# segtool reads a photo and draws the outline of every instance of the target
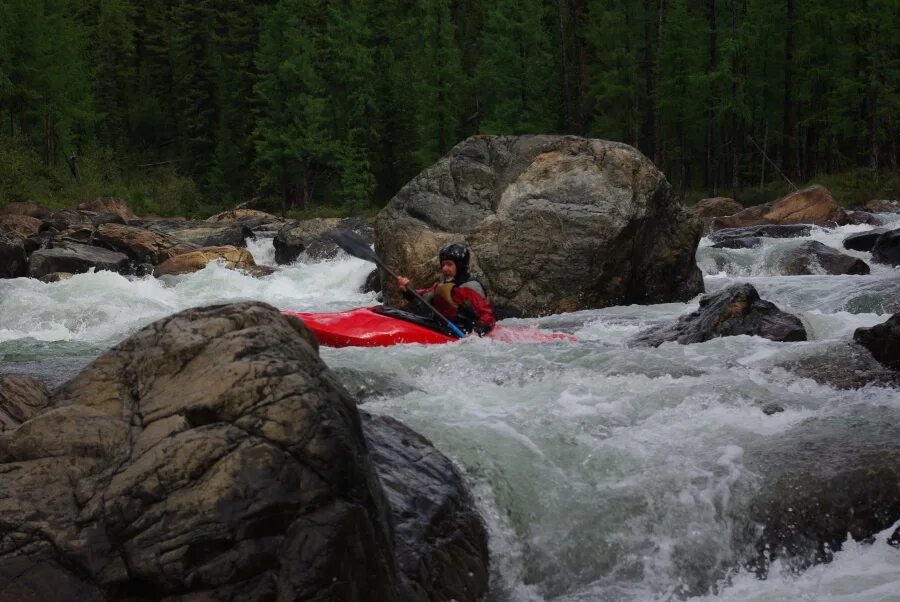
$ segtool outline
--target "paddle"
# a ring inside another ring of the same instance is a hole
[[[374,252],[367,241],[359,235],[351,230],[343,229],[335,229],[329,234],[329,238],[347,253],[360,259],[374,263],[396,279],[398,275],[389,268]],[[407,287],[408,291],[416,298],[426,305],[435,315],[445,322],[448,327],[459,339],[466,336],[463,331],[428,302],[412,288]]]

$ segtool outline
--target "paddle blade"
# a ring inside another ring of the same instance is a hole
[[[378,263],[378,259],[370,247],[370,244],[361,236],[352,230],[344,229],[335,229],[329,233],[329,238],[344,251],[353,256],[371,262]]]

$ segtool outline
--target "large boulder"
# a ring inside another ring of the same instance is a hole
[[[94,211],[79,209],[63,209],[55,212],[45,219],[41,229],[54,229],[58,231],[63,231],[68,229],[93,228],[105,223],[111,223],[124,224],[126,220],[116,213],[103,213]]]
[[[155,265],[173,257],[197,249],[195,245],[189,244],[163,233],[127,225],[113,224],[104,224],[99,226],[94,234],[94,243],[125,254],[132,260],[141,263],[149,263]]]
[[[872,255],[873,261],[894,266],[900,266],[900,229],[896,229],[881,234],[876,240],[872,248]]]
[[[0,206],[0,215],[22,215],[31,217],[42,220],[48,218],[51,213],[47,208],[37,203],[25,202],[14,202]]]
[[[217,246],[200,248],[183,253],[170,258],[157,265],[154,271],[156,276],[171,275],[177,275],[196,272],[202,269],[212,261],[222,260],[229,269],[251,270],[257,266],[250,252],[245,249],[232,246]]]
[[[137,599],[249,601],[279,600],[420,602],[455,599],[466,601],[482,598],[487,583],[484,559],[477,563],[466,554],[485,547],[483,530],[470,542],[461,536],[474,530],[471,501],[458,494],[459,481],[445,472],[451,465],[413,434],[391,422],[379,420],[367,444],[355,403],[318,357],[315,339],[300,321],[284,317],[274,308],[257,302],[187,310],[144,328],[100,357],[52,396],[52,408],[0,437],[0,549],[0,590],[4,599],[53,602],[66,600],[101,601]],[[396,476],[386,496],[378,474]],[[392,475],[390,462],[402,460],[398,475]],[[374,461],[368,445],[379,449]],[[415,517],[421,525],[404,525]]]
[[[800,275],[823,274],[840,275],[844,274],[857,275],[870,274],[870,268],[863,260],[842,253],[829,246],[817,241],[806,241],[796,248],[789,250],[779,262],[780,273],[784,275]]]
[[[896,313],[886,321],[869,328],[858,328],[854,333],[853,337],[856,342],[867,348],[880,363],[896,371],[900,371],[900,313]]]
[[[5,230],[21,238],[26,238],[38,235],[42,222],[40,219],[25,215],[10,214],[8,215],[0,215],[0,230]]]
[[[124,221],[135,219],[136,216],[125,200],[111,197],[99,197],[93,200],[81,203],[76,207],[79,209],[92,211],[104,214],[114,214],[120,216]]]
[[[745,453],[749,469],[762,476],[760,491],[750,499],[748,530],[757,550],[756,569],[761,576],[765,574],[771,561],[780,559],[797,571],[814,563],[831,561],[833,551],[840,550],[848,535],[857,541],[864,540],[894,524],[900,517],[900,425],[894,412],[885,408],[877,409],[855,408],[852,412],[839,416],[809,419],[783,434],[762,438],[759,449],[747,449]],[[866,436],[847,436],[855,432]]]
[[[634,346],[657,346],[670,340],[683,344],[703,342],[717,337],[743,335],[760,336],[775,341],[805,341],[807,337],[805,329],[799,318],[778,309],[773,303],[761,299],[755,288],[749,284],[744,283],[733,285],[715,293],[702,297],[698,310],[682,317],[670,324],[649,329],[638,334],[628,342]]]
[[[880,199],[882,200],[871,200],[865,204],[865,208],[870,211],[878,213],[900,213],[900,201],[894,200]]]
[[[28,261],[25,245],[23,243],[23,239],[15,235],[0,228],[0,278],[14,278],[25,276],[27,271]]]
[[[39,278],[54,272],[85,273],[92,269],[99,271],[104,270],[125,273],[129,270],[129,259],[125,254],[83,244],[69,243],[62,247],[57,247],[49,249],[40,249],[31,254],[28,261],[28,277]]]
[[[849,219],[845,211],[834,199],[824,186],[815,185],[790,194],[772,203],[748,208],[733,215],[716,218],[711,225],[713,229],[741,227],[766,224],[809,224],[827,226],[843,225],[849,223]]]
[[[436,257],[439,246],[451,241],[467,242],[473,251],[473,271],[485,281],[495,306],[528,316],[629,303],[651,303],[689,299],[703,290],[702,278],[694,257],[702,226],[670,193],[670,185],[652,163],[635,149],[620,143],[566,136],[475,136],[460,143],[445,157],[407,183],[376,217],[375,248],[391,267],[422,284],[431,283],[438,273]],[[388,285],[390,302],[400,302],[401,296],[394,282]]]
[[[7,375],[0,378],[0,432],[18,427],[18,426],[46,409],[49,404],[49,392],[42,382],[33,377],[18,375]]]

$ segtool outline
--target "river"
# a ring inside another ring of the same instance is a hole
[[[737,282],[752,282],[762,297],[801,317],[811,340],[801,343],[777,343],[755,337],[728,337],[688,346],[667,343],[655,349],[629,349],[627,339],[646,327],[672,319],[697,307],[697,301],[649,306],[621,306],[509,323],[572,333],[578,341],[543,344],[506,344],[479,338],[442,346],[407,345],[384,349],[321,349],[324,360],[342,373],[352,391],[368,385],[371,393],[363,408],[399,418],[428,437],[465,470],[489,529],[492,558],[492,600],[569,602],[671,600],[692,594],[696,600],[866,602],[900,600],[900,551],[885,543],[895,524],[867,545],[849,541],[831,563],[796,573],[776,562],[766,581],[735,567],[734,535],[747,499],[761,483],[749,455],[768,439],[775,441],[818,420],[861,414],[900,424],[900,393],[879,386],[843,392],[791,374],[776,364],[838,348],[858,327],[875,325],[900,310],[900,271],[871,263],[869,254],[845,251],[870,262],[870,276],[778,276],[777,265],[785,251],[811,238],[842,250],[841,239],[868,226],[848,226],[833,230],[814,229],[809,238],[765,240],[762,248],[718,251],[704,238],[696,255],[709,292]],[[188,307],[250,299],[265,301],[284,310],[333,311],[375,303],[373,295],[358,293],[372,265],[343,256],[328,262],[291,265],[259,280],[214,264],[195,274],[159,279],[125,277],[108,272],[84,274],[51,285],[28,279],[0,280],[0,373],[30,373],[53,385],[63,382],[108,347],[152,321]],[[258,239],[248,245],[258,263],[273,264],[271,239]],[[767,416],[760,408],[775,399],[785,411]],[[885,217],[888,227],[900,227],[899,215]]]

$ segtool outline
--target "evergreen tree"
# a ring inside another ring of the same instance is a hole
[[[494,0],[486,10],[481,60],[476,69],[476,79],[479,91],[480,131],[487,133],[511,134],[552,132],[556,126],[557,107],[553,97],[554,67],[550,39],[543,21],[543,9],[541,0]]]
[[[307,3],[302,0],[281,0],[267,16],[261,28],[260,48],[255,61],[260,76],[254,89],[260,106],[254,135],[256,152],[255,165],[261,186],[276,190],[281,197],[283,213],[296,202],[303,208],[307,207],[325,176],[329,174],[334,156],[333,145],[328,133],[327,103],[324,83],[316,71],[315,33],[306,26],[305,16],[309,17]]]

